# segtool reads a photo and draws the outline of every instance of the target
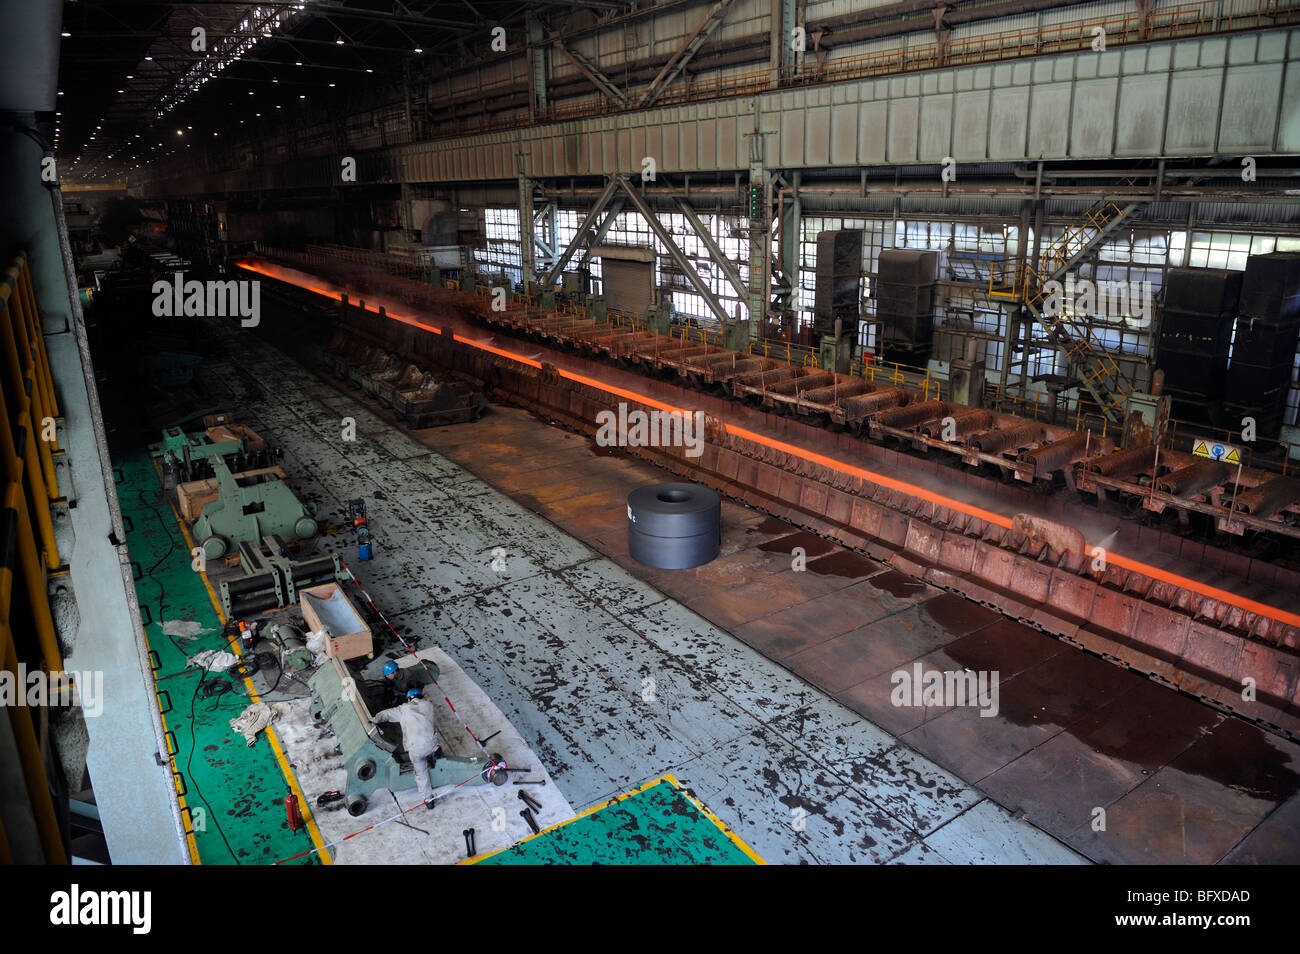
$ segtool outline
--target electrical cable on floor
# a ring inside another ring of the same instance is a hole
[[[159,507],[147,498],[142,489],[139,493],[140,502],[152,511],[168,542],[168,549],[148,570],[142,573],[142,581],[146,576],[158,586],[158,606],[156,622],[163,633],[172,643],[174,647],[188,662],[190,658],[173,635],[166,633],[164,623],[164,610],[166,591],[163,581],[154,575],[157,570],[178,547],[169,521],[165,519]],[[207,676],[206,671],[201,671],[199,680],[191,697],[190,719],[186,726],[191,736],[190,753],[186,763],[185,776],[192,784],[235,863],[240,863],[224,832],[217,814],[202,793],[198,782],[191,772],[192,758],[197,747],[196,718],[196,703],[200,689],[204,687]],[[203,711],[210,712],[220,707],[220,698],[211,707]],[[204,698],[212,698],[211,693]]]
[[[242,863],[230,844],[210,803],[202,793],[201,788],[196,777],[191,772],[191,766],[194,753],[197,747],[197,738],[194,730],[196,701],[200,690],[204,685],[206,678],[206,672],[200,674],[200,678],[191,697],[190,719],[189,726],[191,737],[190,753],[186,763],[185,776],[194,787],[195,792],[206,808],[208,813],[212,815],[215,826],[233,860],[237,865]]]

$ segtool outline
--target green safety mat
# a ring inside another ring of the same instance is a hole
[[[640,789],[597,807],[573,820],[541,832],[505,850],[469,863],[496,865],[736,865],[760,864],[764,862],[723,824],[677,788],[672,778],[667,776]]]
[[[184,669],[187,658],[207,649],[232,651],[202,575],[192,569],[190,548],[175,512],[166,499],[151,457],[142,451],[119,462],[115,473],[139,603],[160,692],[161,708],[176,771],[180,774],[187,827],[193,829],[190,851],[203,864],[269,864],[315,847],[307,829],[289,830],[284,799],[291,789],[267,733],[262,732],[251,748],[228,725],[250,702],[246,681],[210,674],[202,681],[197,670],[163,679]],[[235,691],[205,699],[199,683],[229,682]],[[310,855],[294,864],[319,864],[318,855]],[[163,622],[173,623],[172,629],[186,632],[164,633]]]

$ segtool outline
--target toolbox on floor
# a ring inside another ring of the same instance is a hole
[[[301,601],[303,617],[311,632],[325,631],[325,652],[327,656],[350,659],[362,656],[373,657],[373,639],[371,630],[337,583],[327,583],[303,591]]]

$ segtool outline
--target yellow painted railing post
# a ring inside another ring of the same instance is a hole
[[[23,490],[23,464],[15,448],[8,409],[0,390],[0,461],[7,484],[5,495],[5,507],[17,515],[16,538],[16,554],[28,599],[34,618],[37,637],[47,669],[51,673],[62,672],[63,666],[45,585],[45,579],[30,514],[31,508]],[[8,621],[8,595],[6,591],[4,604],[0,604],[0,621]],[[48,513],[46,502],[39,498],[34,501],[36,511]],[[0,584],[5,579],[0,569]]]
[[[39,366],[35,356],[35,348],[30,339],[30,326],[28,318],[28,298],[24,291],[24,260],[20,257],[17,263],[5,274],[8,280],[12,275],[12,289],[8,296],[5,320],[14,339],[19,378],[28,395],[30,425],[35,432],[34,443],[42,475],[44,488],[49,500],[57,500],[59,496],[50,443],[39,436],[45,429],[47,420],[53,421],[53,416],[46,411],[45,391],[41,384]]]
[[[34,816],[46,863],[60,865],[67,864],[67,857],[50,793],[43,760],[30,711],[26,704],[23,692],[17,692],[17,704],[10,708],[10,720],[32,812]],[[8,604],[3,607],[5,618],[0,621],[0,665],[11,674],[11,678],[18,679],[17,656],[8,619]]]
[[[53,386],[53,380],[31,280],[24,253],[20,288],[25,292],[26,309],[34,355],[37,365],[37,377],[44,387],[44,405],[47,413],[54,418],[59,417],[58,405]]]
[[[31,503],[41,535],[47,568],[51,570],[61,567],[61,560],[58,553],[34,428],[31,418],[32,400],[28,393],[20,365],[17,343],[15,339],[15,317],[12,300],[17,270],[11,267],[0,284],[0,308],[4,308],[0,320],[0,348],[5,352],[4,356],[14,393],[20,396],[15,418],[18,428],[25,433],[24,447],[21,452],[11,440],[7,448],[19,456],[27,474],[27,480],[33,499]]]

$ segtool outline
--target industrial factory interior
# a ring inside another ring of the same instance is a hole
[[[54,923],[104,923],[109,902],[84,893],[124,866],[623,865],[1104,866],[1130,890],[1102,914],[1171,914],[1152,887],[1169,884],[1182,917],[1249,920],[1236,872],[1300,859],[1300,0],[1,0],[0,457],[0,862],[87,871],[50,913]]]

